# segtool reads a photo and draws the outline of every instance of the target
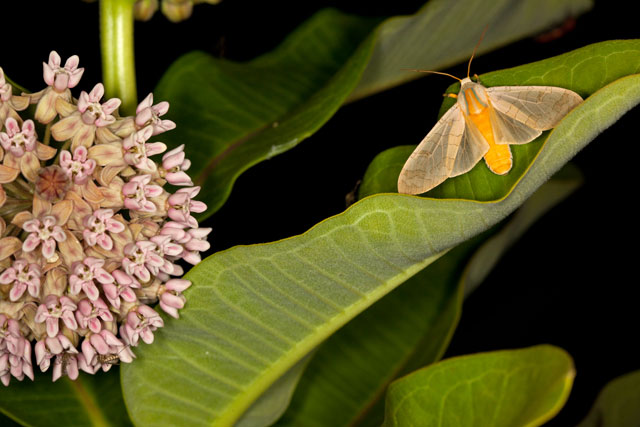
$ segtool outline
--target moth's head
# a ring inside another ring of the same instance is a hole
[[[485,87],[478,83],[474,82],[468,77],[461,80],[461,87],[457,99],[457,101],[465,114],[480,114],[488,105],[488,100]]]

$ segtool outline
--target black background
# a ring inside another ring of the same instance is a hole
[[[597,138],[574,159],[585,175],[585,183],[575,194],[535,224],[502,260],[486,281],[465,303],[462,318],[446,356],[548,343],[563,347],[574,357],[578,374],[568,404],[548,425],[573,426],[583,418],[602,386],[614,377],[640,368],[638,342],[638,282],[635,271],[638,211],[636,205],[640,114],[636,108]],[[250,169],[239,178],[226,205],[204,224],[213,227],[212,252],[238,244],[268,242],[300,233],[321,220],[345,209],[344,195],[351,191],[375,155],[388,147],[419,142],[435,122],[442,92],[451,83],[447,78],[428,77],[345,106],[322,128],[296,148]],[[136,63],[140,98],[151,91],[168,65],[188,50],[199,49],[233,60],[248,60],[275,47],[286,35],[317,10],[330,5],[359,15],[382,16],[413,13],[423,1],[308,1],[300,2],[227,0],[216,6],[196,6],[194,17],[180,24],[171,24],[159,13],[148,23],[136,23]],[[66,2],[14,2],[12,14],[4,10],[0,64],[8,76],[33,91],[42,88],[42,63],[53,49],[64,58],[77,53],[86,72],[77,90],[90,90],[100,79],[98,3]],[[612,2],[598,2],[592,10],[578,18],[576,28],[560,39],[541,44],[530,38],[474,59],[473,72],[481,73],[535,61],[599,41],[639,37],[636,14],[620,12]],[[466,75],[466,64],[445,70],[455,75]]]

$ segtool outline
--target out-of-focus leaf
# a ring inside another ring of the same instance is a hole
[[[357,87],[348,99],[357,99],[420,77],[418,73],[408,72],[403,68],[418,68],[428,70],[437,70],[467,61],[486,27],[486,34],[478,49],[478,53],[486,52],[514,41],[537,33],[570,16],[577,16],[592,7],[592,0],[582,0],[559,2],[554,0],[530,1],[495,0],[490,2],[482,1],[463,1],[433,0],[428,2],[414,15],[391,18],[384,22],[371,59]]]
[[[613,380],[606,385],[600,393],[587,417],[577,427],[610,427],[633,426],[640,425],[640,371],[635,371],[619,377]]]
[[[51,372],[37,373],[34,383],[26,378],[21,382],[13,379],[8,387],[0,387],[0,411],[21,424],[37,426],[112,426],[117,427],[131,425],[123,400],[117,366],[110,371],[93,375],[81,374],[75,382],[64,377],[55,382],[51,382]]]
[[[571,389],[575,372],[571,357],[564,351],[554,346],[542,345],[525,349],[490,352],[448,359],[417,371],[392,383],[387,392],[384,427],[399,426],[496,426],[539,426],[554,416],[565,403]]]
[[[281,377],[259,398],[252,405],[234,425],[235,427],[270,426],[282,415],[289,405],[293,393],[312,355],[312,352],[290,369]]]

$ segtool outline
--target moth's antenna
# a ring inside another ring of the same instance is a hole
[[[457,77],[447,73],[434,71],[426,70],[414,69],[406,68],[402,68],[402,70],[418,72],[425,73],[430,73],[442,75],[450,77],[455,79],[461,82],[462,81],[461,79]]]
[[[468,64],[468,69],[467,78],[471,77],[470,76],[470,71],[471,63],[475,55],[477,49],[481,43],[483,39],[488,28],[489,24],[487,24],[484,29],[475,47],[474,48]]]

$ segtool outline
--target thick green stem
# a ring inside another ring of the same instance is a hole
[[[119,97],[122,102],[120,110],[123,115],[130,115],[134,113],[137,103],[134,54],[133,26],[134,22],[133,11],[135,0],[100,0],[100,21],[103,77],[106,98]]]

